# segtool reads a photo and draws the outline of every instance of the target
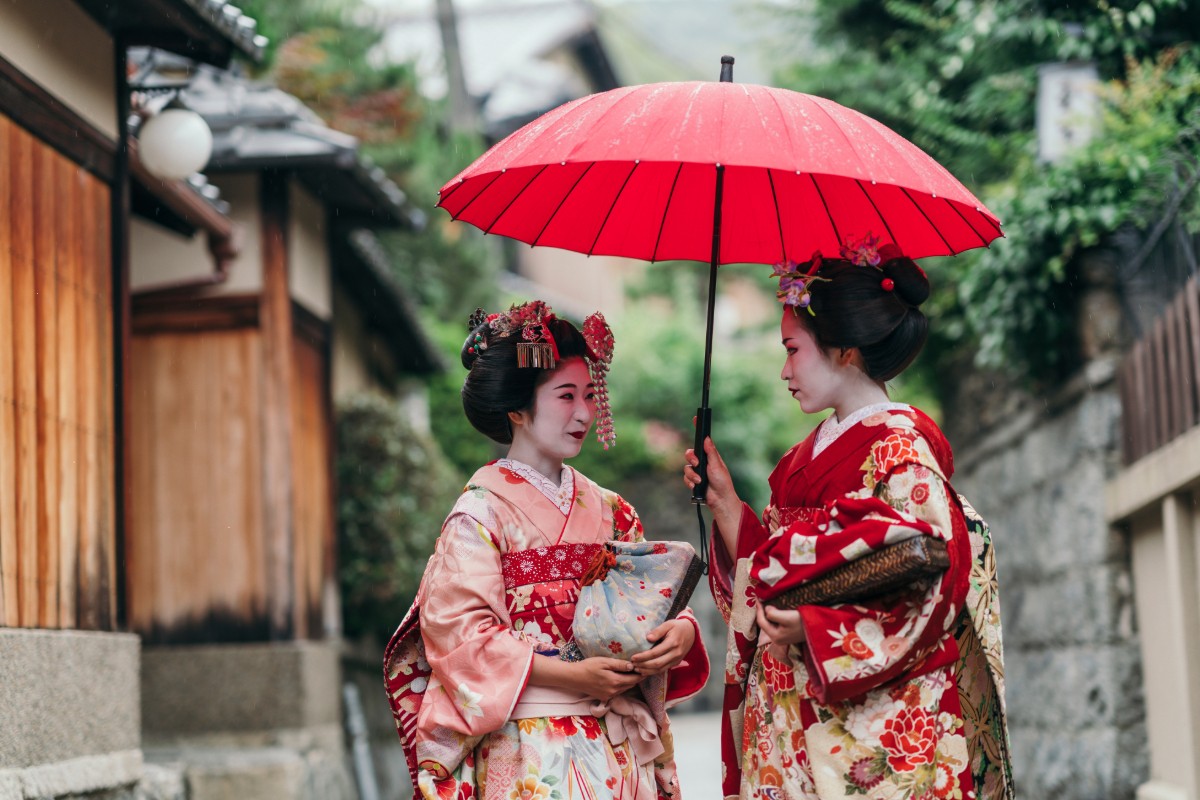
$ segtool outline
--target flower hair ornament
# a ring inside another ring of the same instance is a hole
[[[856,241],[848,239],[841,249],[841,256],[847,260],[859,266],[866,266],[882,270],[882,264],[894,259],[904,257],[896,244],[890,243],[880,246],[878,236],[869,232]],[[880,284],[884,291],[890,292],[894,290],[895,284],[894,280],[888,277],[883,277]]]
[[[477,354],[487,350],[489,335],[503,335],[518,332],[522,340],[516,344],[518,367],[527,368],[554,369],[559,358],[558,348],[548,325],[557,318],[544,301],[537,300],[510,307],[507,313],[484,314],[483,310],[477,308],[470,318],[468,324],[474,340],[468,347],[468,353]],[[486,328],[480,327],[486,322]]]
[[[792,307],[793,311],[798,313],[797,309],[807,309],[810,314],[814,314],[810,306],[812,298],[811,289],[815,283],[830,280],[816,275],[823,261],[820,251],[815,251],[812,256],[807,271],[802,270],[802,264],[790,260],[776,263],[773,268],[773,276],[779,278],[779,288],[776,296],[783,304]]]
[[[582,332],[585,341],[593,357],[586,359],[595,389],[597,408],[597,438],[606,450],[616,442],[606,378],[614,353],[614,336],[602,313],[597,311],[585,319]]]

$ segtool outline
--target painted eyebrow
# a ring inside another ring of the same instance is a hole
[[[577,385],[573,383],[566,383],[553,387],[552,391],[557,391],[565,388],[576,389]],[[590,389],[595,387],[595,383],[588,383],[585,387]]]

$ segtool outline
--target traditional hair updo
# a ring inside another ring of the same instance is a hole
[[[521,329],[498,335],[484,322],[472,329],[463,346],[460,356],[463,366],[469,370],[461,391],[461,396],[466,417],[477,430],[497,443],[506,445],[512,443],[512,428],[507,412],[532,409],[536,390],[554,370],[518,366],[517,344],[522,341]],[[590,356],[590,350],[581,332],[570,321],[554,318],[546,325],[558,349],[559,363],[569,358]],[[481,350],[476,347],[477,335],[485,338],[487,347]]]
[[[810,283],[812,315],[796,308],[798,318],[813,334],[818,344],[825,348],[858,348],[862,355],[867,375],[874,380],[887,381],[899,375],[915,359],[927,339],[928,320],[918,307],[930,296],[930,286],[926,274],[912,259],[899,255],[881,262],[878,268],[859,265],[845,259],[824,259],[816,273],[817,277],[827,279]]]

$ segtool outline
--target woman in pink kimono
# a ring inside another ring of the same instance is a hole
[[[427,800],[653,800],[680,796],[665,708],[698,692],[707,678],[708,662],[694,618],[687,612],[650,632],[652,648],[629,659],[591,658],[575,661],[560,658],[572,637],[572,622],[583,573],[608,540],[641,541],[643,527],[631,505],[563,463],[578,453],[600,407],[599,437],[606,447],[614,440],[603,380],[612,352],[612,335],[599,313],[587,319],[582,333],[538,301],[475,319],[461,357],[469,372],[461,392],[466,416],[479,431],[509,448],[507,456],[476,471],[446,520],[414,604],[389,645],[384,666],[387,689],[417,794]]]
[[[888,400],[885,384],[911,363],[926,339],[927,321],[918,308],[930,292],[925,272],[890,245],[878,249],[870,237],[844,249],[841,258],[778,266],[785,359],[781,377],[806,414],[832,408],[834,413],[783,457],[770,477],[771,503],[760,517],[739,499],[716,447],[706,439],[709,485],[707,501],[715,521],[710,587],[729,627],[722,747],[725,797],[813,800],[872,798],[896,800],[999,800],[1013,797],[1003,709],[1003,675],[994,555],[986,526],[949,486],[953,468],[951,448],[934,422],[920,410]],[[877,600],[782,610],[765,601],[880,548],[920,535],[945,541],[950,567],[933,581]],[[696,485],[695,454],[688,450],[685,482]]]

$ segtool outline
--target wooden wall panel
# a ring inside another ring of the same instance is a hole
[[[226,641],[267,638],[267,570],[262,515],[261,345],[257,329],[134,335],[131,354],[130,413],[137,422],[130,431],[133,504],[127,549],[137,556],[126,562],[128,614],[131,628],[153,642]]]
[[[332,577],[334,542],[330,405],[327,400],[328,385],[328,366],[323,347],[297,335],[294,348],[293,397],[295,436],[293,447],[293,477],[294,483],[296,632],[298,638],[321,638],[323,634],[322,604],[325,584]]]
[[[117,476],[114,436],[116,410],[114,392],[115,369],[114,346],[114,303],[112,273],[109,268],[102,271],[91,269],[90,273],[95,281],[95,351],[99,389],[93,396],[96,403],[94,445],[96,449],[96,536],[98,584],[94,596],[99,618],[99,627],[106,629],[114,628],[117,622],[116,583],[117,568],[116,509]],[[96,210],[98,235],[84,244],[91,243],[91,264],[111,264],[111,196],[108,189],[97,181],[88,179],[91,192],[91,207]]]
[[[1123,410],[1122,423],[1126,431],[1123,458],[1127,465],[1166,445],[1200,423],[1200,282],[1192,277],[1153,326],[1129,351],[1119,376]]]
[[[10,225],[13,278],[13,339],[16,409],[15,433],[17,482],[15,499],[18,537],[18,595],[20,624],[24,627],[36,627],[38,620],[38,534],[37,505],[38,483],[37,434],[37,383],[35,294],[33,240],[34,195],[33,170],[34,140],[19,127],[11,126],[8,147],[10,151]]]
[[[16,455],[15,438],[16,402],[13,348],[9,344],[14,340],[12,239],[10,225],[12,218],[10,211],[10,186],[0,178],[0,624],[11,627],[19,625],[18,572],[19,556],[16,511]],[[0,177],[12,174],[10,140],[12,124],[0,114]]]
[[[113,407],[111,253],[108,186],[0,114],[0,625],[12,626],[114,629],[114,526],[111,498],[115,489],[111,435]]]
[[[79,431],[76,423],[79,380],[77,369],[78,344],[76,302],[83,249],[79,219],[82,204],[74,165],[61,159],[57,165],[54,184],[61,203],[56,219],[56,236],[60,246],[56,297],[60,344],[57,383],[58,460],[57,471],[59,544],[59,624],[66,629],[77,626],[78,503],[79,472],[77,466]]]
[[[36,421],[37,461],[37,529],[40,533],[38,555],[38,628],[56,628],[59,623],[59,556],[58,481],[59,451],[57,416],[59,348],[57,302],[57,276],[59,249],[55,221],[59,212],[55,179],[58,156],[46,148],[38,147],[33,152],[33,185],[38,187],[33,196],[34,216],[34,265],[37,407]]]

